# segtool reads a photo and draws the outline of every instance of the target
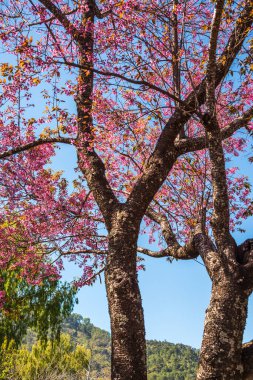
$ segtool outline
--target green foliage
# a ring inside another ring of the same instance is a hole
[[[191,347],[180,344],[172,344],[167,342],[153,341],[147,341],[148,367],[148,380],[195,380],[195,376],[198,359],[198,350]],[[91,324],[89,319],[83,318],[77,314],[72,314],[63,325],[63,329],[69,333],[76,342],[85,342],[85,345],[91,349],[91,360],[90,364],[91,370],[91,377],[97,379],[102,379],[106,380],[110,379],[110,334],[107,332],[98,328]]]
[[[91,378],[95,378],[96,380],[105,379],[110,379],[110,334],[106,331],[96,327],[91,323],[89,318],[84,318],[77,314],[71,314],[71,316],[67,318],[63,326],[63,330],[71,335],[73,340],[77,343],[83,343],[87,347],[88,347],[91,353],[90,370]]]
[[[0,286],[0,290],[4,291],[6,295],[6,300],[4,308],[0,313],[0,346],[6,339],[9,343],[12,339],[18,347],[21,342],[29,327],[36,330],[39,339],[46,340],[50,330],[50,338],[55,339],[59,336],[62,321],[71,313],[75,301],[76,289],[65,283],[63,284],[58,281],[45,278],[39,285],[31,285],[19,275],[19,269],[14,270],[0,271],[0,275],[1,281]]]
[[[13,372],[15,372],[14,368],[15,368],[16,359],[16,355],[17,351],[15,342],[13,340],[9,342],[8,342],[6,338],[5,338],[0,347],[1,352],[0,359],[0,380],[5,380],[9,379],[11,380],[13,377]]]
[[[66,335],[62,336],[60,345],[55,342],[53,345],[49,342],[45,346],[40,342],[36,344],[36,335],[30,329],[26,337],[26,346],[22,346],[20,350],[14,348],[12,342],[3,349],[2,346],[2,356],[4,365],[0,366],[0,370],[3,374],[0,380],[70,380],[76,380],[88,378],[84,373],[88,370],[91,379],[102,380],[110,380],[110,334],[106,331],[98,328],[93,325],[88,318],[84,318],[77,314],[71,314],[62,325],[62,329]],[[148,380],[191,380],[195,379],[196,368],[198,360],[198,350],[192,348],[181,344],[172,344],[167,342],[153,341],[147,341],[148,365]],[[14,377],[11,377],[12,372],[9,370],[13,368],[16,370]]]
[[[180,344],[172,344],[167,342],[151,341],[147,341],[148,365],[148,380],[195,380],[196,374],[195,376],[198,359],[198,350],[194,349],[191,347]]]
[[[34,344],[30,352],[27,347],[23,346],[19,349],[16,349],[14,343],[10,342],[9,346],[4,342],[1,348],[2,358],[0,368],[1,372],[0,377],[1,380],[66,380],[71,378],[73,380],[81,380],[85,378],[87,371],[90,358],[90,351],[81,345],[76,345],[71,341],[71,337],[66,334],[62,334],[58,342],[49,341],[46,343],[39,341]]]

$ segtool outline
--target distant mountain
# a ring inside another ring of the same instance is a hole
[[[198,350],[186,345],[151,340],[147,342],[148,364],[148,380],[194,380],[195,376],[198,359]],[[106,331],[96,327],[92,324],[88,318],[84,318],[77,314],[72,314],[66,321],[63,327],[63,331],[69,333],[76,342],[84,344],[92,350],[91,372],[93,378],[98,380],[102,379],[105,380],[110,379],[110,334]]]
[[[147,342],[148,366],[148,380],[194,380],[195,376],[198,359],[198,350],[182,344],[174,344],[164,341],[151,340]],[[84,318],[78,314],[73,314],[63,323],[62,331],[69,334],[76,343],[82,344],[91,350],[92,356],[90,364],[91,378],[95,380],[110,380],[110,334],[106,331],[94,326],[91,322],[89,318]],[[27,336],[26,343],[30,346],[34,343],[36,336],[30,331]]]

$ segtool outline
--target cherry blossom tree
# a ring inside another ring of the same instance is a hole
[[[134,1],[95,1],[6,0],[1,2],[0,22],[3,60],[1,67],[1,187],[1,224],[9,228],[1,228],[1,264],[6,266],[13,256],[29,278],[29,272],[38,273],[33,267],[33,253],[38,252],[61,270],[63,256],[76,261],[84,270],[78,285],[92,282],[98,273],[104,270],[112,333],[112,379],[147,379],[144,320],[136,268],[140,265],[137,252],[157,258],[191,259],[201,256],[213,283],[212,298],[207,314],[197,379],[240,379],[250,373],[251,343],[243,351],[242,342],[248,298],[252,291],[251,270],[251,242],[238,247],[231,234],[252,211],[249,184],[246,177],[228,163],[233,158],[249,148],[252,125],[252,39],[253,1],[221,1],[149,0],[138,3]],[[71,186],[62,175],[49,169],[50,161],[61,145],[69,145],[77,158],[77,177]],[[151,241],[160,233],[160,252],[137,246],[138,236],[149,231]]]

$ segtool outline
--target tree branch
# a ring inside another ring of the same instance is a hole
[[[138,248],[138,251],[149,256],[157,258],[162,257],[173,257],[173,258],[186,260],[195,258],[200,254],[196,251],[194,243],[195,235],[201,233],[199,229],[195,230],[193,236],[190,240],[185,246],[181,246],[178,242],[176,237],[173,231],[167,218],[164,214],[157,212],[149,208],[146,213],[147,216],[158,224],[159,224],[161,228],[162,234],[167,245],[167,248],[158,252],[156,252],[143,248]]]
[[[105,271],[106,267],[105,265],[104,267],[90,277],[88,278],[87,278],[86,282],[87,284],[91,283],[90,284],[94,281],[96,280],[97,276],[101,276],[99,275],[101,274]]]
[[[160,251],[152,251],[152,250],[141,247],[138,247],[137,250],[138,252],[154,258],[158,258],[169,257],[171,256],[170,253],[169,249],[167,248]]]
[[[221,20],[222,20],[222,16],[225,0],[217,0],[215,6],[212,23],[211,27],[210,38],[208,53],[208,58],[206,74],[206,102],[208,111],[210,116],[215,116],[215,109],[216,101],[215,97],[216,81],[216,73],[217,69],[216,56],[217,46]]]
[[[217,118],[216,105],[216,97],[215,93],[216,85],[216,74],[217,68],[216,64],[217,44],[224,4],[224,0],[217,0],[215,6],[211,29],[210,42],[208,52],[208,58],[206,74],[206,103],[207,111],[203,117],[202,121],[206,130],[206,134],[209,151],[211,166],[211,172],[213,191],[213,204],[214,210],[212,220],[212,227],[216,242],[221,251],[230,245],[231,241],[231,238],[229,226],[230,222],[229,201],[226,176],[225,159],[222,143],[221,132]]]
[[[246,0],[245,5],[243,9],[236,22],[235,28],[231,34],[226,47],[222,53],[217,63],[216,76],[216,84],[224,78],[228,72],[235,58],[241,49],[245,40],[245,39],[252,28],[253,16],[253,4],[252,0]]]
[[[93,96],[93,83],[94,79],[93,72],[93,60],[94,38],[94,28],[88,25],[93,26],[95,14],[94,4],[94,0],[87,0],[87,7],[82,16],[82,22],[85,27],[85,31],[82,35],[82,40],[79,45],[80,57],[80,66],[78,80],[78,94],[76,99],[78,128],[77,145],[78,164],[86,179],[89,187],[92,192],[97,203],[103,215],[108,230],[110,230],[112,214],[112,211],[118,207],[119,203],[106,177],[105,165],[95,150],[94,145],[93,120],[92,116]]]
[[[48,0],[39,0],[39,2],[43,4],[47,10],[49,10],[54,16],[62,25],[68,33],[72,36],[73,40],[81,44],[85,43],[84,42],[84,38],[82,35],[68,19],[66,16],[67,15],[60,10],[52,1]],[[31,0],[29,0],[33,5],[34,5]]]
[[[13,148],[2,153],[0,153],[0,159],[3,159],[26,151],[41,145],[53,143],[61,143],[73,145],[73,139],[60,137],[62,138],[56,137],[58,138],[39,139],[27,144],[26,144]]]
[[[216,273],[217,276],[217,271],[221,269],[222,267],[222,261],[216,250],[216,248],[211,240],[207,234],[203,233],[197,233],[194,240],[194,245],[197,252],[198,252],[202,259],[204,263],[210,277],[213,281],[213,279]]]
[[[175,100],[175,105],[176,107],[180,106],[181,91],[181,80],[180,63],[179,46],[178,25],[178,20],[177,15],[176,8],[178,4],[178,0],[173,0],[173,4],[172,25],[172,34],[173,38],[172,45],[173,45],[172,52],[172,62],[173,82],[174,96],[176,96],[180,101],[180,102],[176,101]],[[185,132],[183,127],[181,131],[180,130],[179,138],[185,138]]]
[[[104,18],[111,13],[112,13],[112,10],[111,9],[103,13],[102,13],[97,5],[95,0],[93,0],[93,3],[95,11],[95,15],[98,19],[102,19]]]
[[[253,107],[250,107],[243,115],[239,117],[234,120],[229,124],[222,129],[221,130],[221,140],[225,140],[233,135],[237,131],[242,128],[247,128],[247,124],[253,119]],[[187,153],[195,151],[204,149],[208,146],[205,135],[204,135],[197,138],[187,139],[176,142],[175,144],[179,156]]]
[[[55,20],[57,18],[54,16],[51,17],[43,21],[34,22],[30,24],[28,24],[29,27],[43,24],[49,23]],[[66,16],[69,15],[70,15],[76,12],[77,10],[78,9],[73,9],[72,11],[65,13],[62,14]]]
[[[205,231],[205,219],[202,215],[201,221],[197,223],[189,242],[185,246],[181,246],[178,242],[174,233],[173,232],[169,222],[165,215],[148,208],[146,215],[161,226],[162,233],[167,246],[166,248],[158,252],[143,248],[138,247],[138,252],[155,258],[170,257],[177,259],[188,260],[197,258],[200,255],[204,263],[211,278],[213,277],[217,270],[221,268],[221,258],[217,255],[216,248],[211,240]]]
[[[87,249],[71,251],[65,251],[65,252],[58,248],[55,248],[60,251],[61,256],[77,255],[82,254],[95,255],[104,255],[108,254],[108,251],[106,250],[91,249]]]
[[[173,247],[174,246],[168,247],[160,251],[154,251],[140,247],[139,246],[137,250],[141,253],[151,257],[156,258],[171,257],[177,259],[184,260],[188,260],[192,259],[197,258],[199,254],[198,253],[194,248],[192,241],[190,242],[184,246],[179,246],[179,248]]]
[[[154,150],[149,159],[140,178],[136,183],[128,199],[127,203],[134,214],[141,219],[152,199],[166,178],[178,157],[178,153],[174,144],[176,138],[185,124],[196,111],[199,106],[205,104],[206,94],[206,78],[204,78],[200,84],[191,92],[184,102],[184,106],[178,107],[165,126],[158,140]],[[250,30],[253,20],[253,4],[251,0],[247,0],[245,6],[236,23],[235,28],[231,34],[228,43],[223,52],[217,64],[215,86],[217,87],[225,77],[229,69],[241,48],[246,37]]]
[[[56,63],[74,67],[81,69],[87,70],[88,69],[92,71],[94,73],[104,76],[112,76],[112,77],[121,79],[129,83],[147,87],[156,91],[172,99],[176,102],[180,104],[184,105],[184,102],[177,96],[151,83],[144,80],[138,80],[127,77],[125,75],[107,71],[103,71],[90,67],[89,68],[87,64],[81,65],[73,62],[63,61],[65,62],[58,61],[54,61],[54,63]]]

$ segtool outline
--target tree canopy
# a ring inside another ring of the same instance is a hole
[[[40,263],[44,272],[54,275],[62,269],[64,256],[77,262],[83,269],[83,274],[76,285],[90,284],[104,269],[112,328],[112,378],[147,380],[144,320],[136,270],[138,266],[137,252],[158,258],[193,259],[200,255],[213,283],[212,299],[208,309],[197,379],[219,378],[222,369],[223,380],[241,379],[246,368],[242,361],[242,334],[246,320],[248,298],[253,289],[252,276],[252,241],[238,247],[231,233],[252,213],[252,198],[247,177],[228,163],[236,156],[250,149],[252,132],[252,37],[253,5],[251,0],[238,1],[146,0],[139,4],[132,0],[114,1],[99,1],[3,0],[0,19],[3,60],[1,66],[1,102],[0,123],[2,147],[0,153],[1,199],[0,217],[9,227],[1,230],[2,266],[8,265],[13,257],[17,257],[26,277],[38,272],[36,254],[49,259]],[[70,185],[61,172],[54,173],[49,165],[59,146],[69,145],[77,158],[77,179]],[[137,246],[140,232],[150,233],[150,244],[159,235],[159,252]],[[231,340],[216,338],[231,336]]]
[[[33,328],[37,333],[40,340],[45,342],[48,338],[55,339],[59,338],[62,322],[72,311],[76,298],[76,288],[66,283],[62,283],[57,280],[52,281],[46,277],[39,285],[30,284],[23,278],[18,269],[14,270],[9,269],[7,270],[0,270],[1,281],[0,288],[4,295],[4,305],[1,310],[0,315],[0,346],[5,342],[8,345],[12,340],[12,344],[19,346],[27,332],[28,328]]]

